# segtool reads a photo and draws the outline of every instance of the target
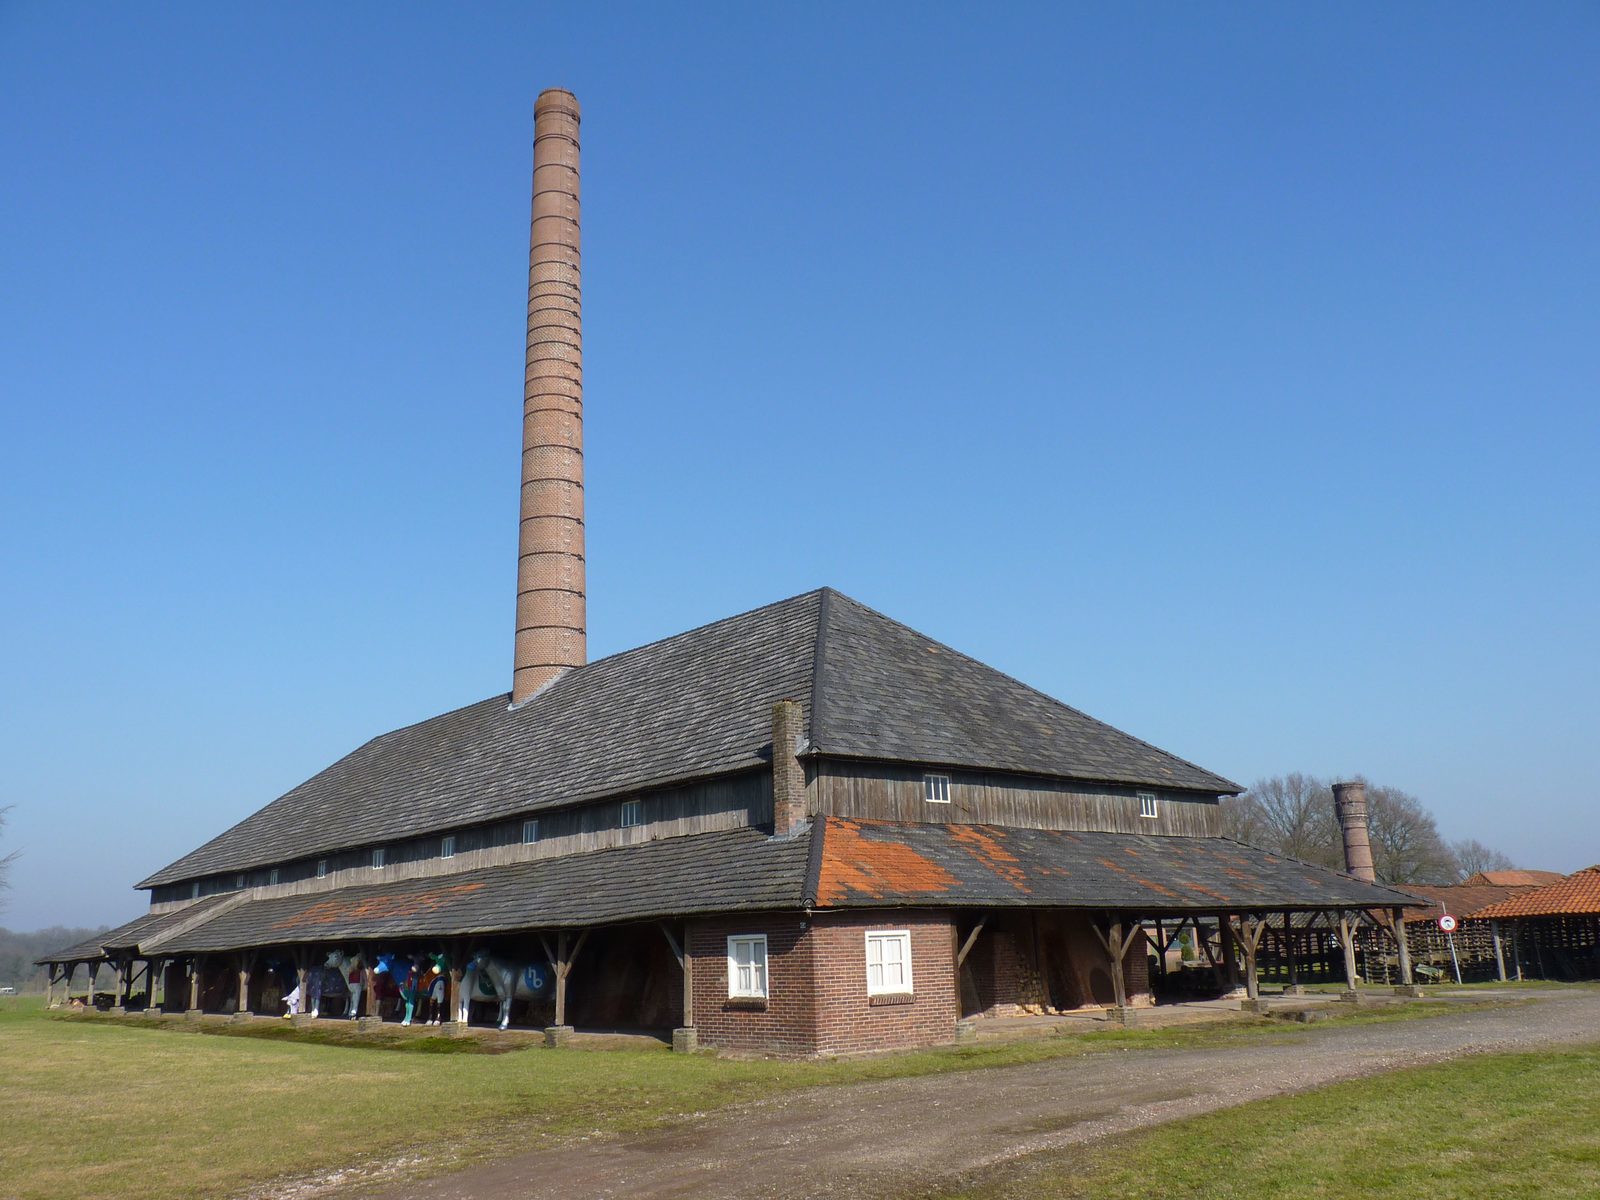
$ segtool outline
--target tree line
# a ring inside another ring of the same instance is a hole
[[[1337,869],[1344,869],[1343,839],[1332,801],[1332,780],[1295,772],[1256,781],[1245,794],[1223,801],[1223,834],[1270,852]],[[1454,884],[1479,871],[1510,869],[1515,865],[1508,856],[1473,838],[1448,843],[1440,833],[1434,817],[1417,797],[1397,788],[1361,781],[1366,784],[1370,837],[1378,879],[1386,883]]]

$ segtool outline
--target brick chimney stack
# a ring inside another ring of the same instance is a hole
[[[579,161],[579,104],[570,91],[550,88],[536,100],[521,488],[521,509],[512,705],[523,703],[565,671],[586,662],[584,487],[583,483]]]
[[[1342,830],[1347,873],[1375,883],[1376,877],[1373,855],[1370,846],[1368,809],[1364,783],[1356,781],[1333,784],[1334,806]]]
[[[800,706],[792,700],[785,699],[775,703],[772,712],[772,753],[774,833],[779,836],[790,834],[802,826],[807,819],[804,768],[797,756],[801,731]]]

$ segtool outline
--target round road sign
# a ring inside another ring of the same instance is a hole
[[[1455,931],[1458,926],[1458,921],[1456,917],[1449,914],[1445,914],[1438,919],[1438,926],[1443,932],[1450,933]]]

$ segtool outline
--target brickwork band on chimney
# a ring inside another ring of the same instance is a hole
[[[772,744],[774,831],[776,835],[786,835],[800,828],[807,820],[804,769],[796,754],[801,730],[800,707],[795,701],[786,699],[775,703],[772,713]]]
[[[1375,865],[1370,844],[1368,806],[1363,782],[1333,783],[1335,811],[1342,830],[1347,873],[1369,881],[1376,881]]]
[[[554,89],[542,92],[536,102],[526,359],[513,703],[519,705],[565,671],[586,662],[579,163],[579,104],[569,91]]]

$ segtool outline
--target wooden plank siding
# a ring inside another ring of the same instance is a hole
[[[1151,835],[1205,837],[1221,834],[1221,810],[1216,796],[1112,785],[1098,785],[1001,773],[826,759],[818,761],[811,783],[813,810],[826,815],[902,822],[969,823],[1070,831],[1092,830]],[[924,773],[944,774],[950,778],[950,803],[928,803],[924,798]],[[1151,792],[1158,797],[1158,815],[1153,819],[1140,816],[1139,792]]]
[[[456,850],[448,859],[441,854],[442,834],[385,845],[385,866],[371,867],[373,846],[325,855],[329,870],[318,878],[315,857],[281,865],[277,884],[268,883],[270,868],[252,869],[241,888],[235,875],[215,876],[201,882],[200,897],[231,891],[247,891],[257,897],[293,895],[421,877],[443,876],[485,867],[592,851],[664,838],[772,823],[771,771],[755,771],[583,805],[528,814],[539,821],[538,841],[522,842],[522,818],[454,830]],[[190,885],[158,889],[151,912],[171,911],[195,901],[191,894],[174,895]],[[643,803],[643,824],[621,827],[621,804],[636,799]]]

